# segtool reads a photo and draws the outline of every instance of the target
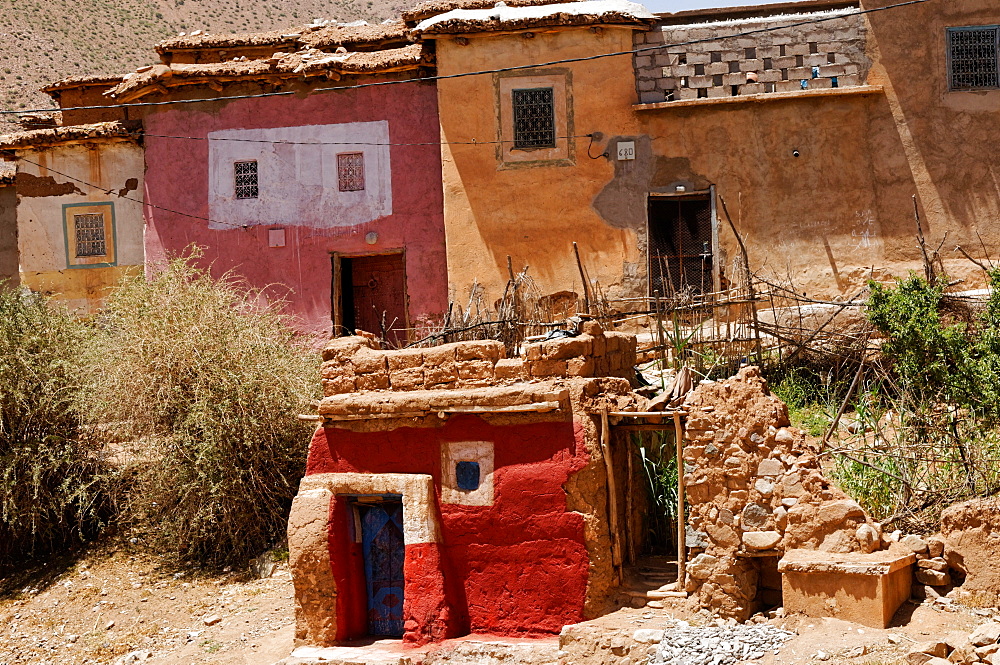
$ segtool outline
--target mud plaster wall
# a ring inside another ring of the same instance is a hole
[[[151,113],[146,118],[146,197],[149,202],[190,215],[209,217],[209,141],[176,140],[154,136],[207,136],[210,131],[257,130],[351,123],[388,123],[388,141],[395,144],[390,148],[392,213],[359,224],[345,225],[323,218],[268,219],[268,224],[243,228],[238,219],[234,228],[208,228],[206,221],[152,208],[147,209],[146,251],[151,265],[159,265],[167,253],[180,251],[192,243],[208,248],[204,261],[217,274],[232,270],[273,297],[286,300],[296,326],[307,332],[328,336],[332,328],[332,252],[352,256],[404,251],[409,325],[417,328],[441,318],[447,309],[446,260],[442,213],[436,94],[434,84],[414,83],[339,92],[316,93],[305,97],[276,97],[208,104],[192,104]],[[285,228],[285,247],[269,247],[268,232],[274,228]],[[233,94],[260,92],[260,85],[235,86]],[[204,89],[192,88],[170,94],[177,96],[207,94]],[[291,170],[276,175],[292,183],[298,176]],[[378,234],[374,245],[366,241],[367,234]]]
[[[320,429],[311,443],[307,474],[339,472],[430,474],[441,488],[441,446],[452,441],[491,441],[495,449],[494,496],[490,506],[468,506],[440,501],[445,598],[419,598],[422,603],[443,603],[448,609],[446,627],[408,626],[408,632],[432,631],[428,637],[439,638],[477,632],[504,634],[559,632],[563,625],[583,620],[590,562],[585,540],[583,515],[568,509],[564,483],[590,463],[583,427],[568,421],[493,427],[475,416],[456,417],[440,428],[402,428],[388,432],[362,433],[333,428]],[[346,585],[338,599],[338,614],[345,618],[364,606],[364,595],[348,592]],[[331,559],[350,566],[339,553],[350,546],[343,532],[331,534]],[[364,635],[368,626],[357,625],[338,632],[339,640]],[[407,592],[412,594],[420,580],[407,576]],[[335,567],[334,576],[346,583],[348,577]]]
[[[744,620],[758,609],[757,598],[762,570],[759,556],[780,557],[787,550],[803,548],[828,552],[871,552],[882,548],[881,526],[870,521],[859,505],[825,479],[817,457],[818,449],[805,443],[803,432],[788,426],[787,406],[769,393],[757,367],[746,367],[733,379],[701,385],[686,401],[690,413],[686,421],[683,477],[689,508],[686,541],[690,553],[685,590],[697,594],[699,604],[724,616]]]
[[[634,230],[606,223],[589,203],[612,177],[613,169],[607,160],[587,157],[590,140],[582,135],[632,126],[631,108],[635,95],[630,56],[618,56],[548,68],[565,70],[571,79],[574,144],[568,159],[548,165],[525,165],[503,168],[493,146],[442,145],[450,294],[459,302],[465,302],[474,280],[485,289],[487,303],[501,297],[507,280],[507,255],[517,269],[530,264],[529,272],[543,295],[564,291],[583,292],[571,244],[576,241],[590,275],[610,295],[636,295],[634,282],[622,276],[634,274],[642,259]],[[439,75],[494,68],[498,62],[513,66],[631,49],[633,30],[606,27],[598,33],[585,27],[538,33],[529,39],[519,35],[470,35],[466,46],[446,37],[436,41]],[[441,137],[446,142],[495,141],[499,136],[495,82],[488,76],[438,81]],[[600,140],[591,147],[591,156],[599,155],[605,146]]]
[[[647,33],[636,32],[635,47],[642,50],[657,45],[682,44],[694,40],[699,43],[665,47],[661,50],[641,52],[634,57],[639,102],[645,103],[734,96],[857,86],[865,81],[869,62],[865,52],[864,19],[857,15],[821,22],[804,28],[769,31],[775,28],[795,22],[829,18],[841,12],[825,12],[813,14],[797,14],[792,17],[719,22],[688,25],[657,25]],[[742,37],[728,37],[712,40],[713,36],[744,32],[758,33]]]
[[[87,145],[64,145],[36,151],[24,151],[23,156],[30,161],[19,160],[16,180],[17,198],[17,238],[21,283],[31,290],[52,295],[80,314],[92,314],[99,309],[110,288],[118,284],[124,275],[141,269],[144,260],[142,203],[143,149],[131,142],[101,142]],[[71,267],[67,257],[65,205],[113,203],[115,265],[104,267]],[[116,192],[129,198],[118,198]]]
[[[17,235],[16,199],[15,187],[0,185],[0,286],[16,286],[19,282]]]

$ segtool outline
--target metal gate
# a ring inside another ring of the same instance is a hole
[[[683,197],[650,197],[648,207],[649,231],[648,235],[649,283],[649,295],[658,292],[663,297],[686,291],[694,295],[711,292],[713,288],[713,238],[711,198],[705,196]]]

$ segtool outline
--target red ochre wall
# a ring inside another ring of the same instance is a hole
[[[582,621],[589,563],[581,514],[567,511],[564,483],[588,463],[581,426],[566,422],[493,427],[476,416],[457,416],[440,428],[403,428],[388,432],[357,433],[333,428],[319,429],[312,440],[306,473],[403,473],[430,474],[435,480],[443,542],[408,545],[404,561],[406,640],[419,642],[472,633],[515,635],[558,633],[564,625]],[[349,514],[344,501],[335,500],[331,509],[330,555],[337,585],[338,640],[366,634],[366,600],[360,546],[350,541]],[[441,441],[492,441],[494,445],[494,505],[470,506],[440,503]]]
[[[420,82],[300,96],[286,96],[179,105],[152,111],[144,118],[146,159],[145,190],[145,249],[147,270],[156,269],[167,257],[181,253],[193,244],[205,248],[201,262],[218,277],[230,270],[274,299],[286,300],[296,328],[328,340],[332,330],[332,274],[331,253],[368,254],[405,248],[409,322],[413,327],[442,318],[448,306],[448,296],[436,87],[431,83]],[[388,121],[390,149],[393,214],[363,224],[319,229],[306,220],[303,225],[266,224],[222,230],[209,228],[209,141],[174,137],[206,138],[209,132],[233,129],[253,129],[380,121]],[[284,226],[286,247],[269,248],[268,229]],[[364,238],[372,230],[378,234],[377,245],[369,245]]]

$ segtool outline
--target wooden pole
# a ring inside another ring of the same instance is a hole
[[[634,445],[633,434],[628,435],[628,444],[626,448],[627,456],[626,501],[625,535],[629,565],[635,565],[635,539],[633,531],[633,461]],[[640,432],[639,437],[643,436]]]
[[[612,548],[612,561],[616,579],[621,582],[620,567],[622,563],[622,554],[619,536],[616,489],[610,441],[610,428],[608,410],[605,406],[601,411],[601,447],[606,469],[609,501],[609,526]]]
[[[677,516],[677,578],[678,590],[683,591],[685,587],[686,559],[685,532],[685,500],[683,454],[683,432],[679,413],[673,413],[677,474],[677,491],[678,495]]]
[[[590,314],[590,304],[591,302],[589,281],[585,272],[583,264],[580,255],[577,243],[573,242],[573,249],[578,269],[581,277],[584,294],[586,314]]]

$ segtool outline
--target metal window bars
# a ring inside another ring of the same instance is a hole
[[[552,88],[532,88],[530,89],[512,89],[514,149],[524,149],[553,148],[555,144],[554,94]]]
[[[995,26],[969,28],[948,28],[949,86],[951,90],[986,89],[1000,87],[1000,62],[997,57],[1000,53],[1000,27]]]
[[[74,214],[75,257],[86,257],[105,256],[107,252],[106,242],[105,219],[103,213]]]
[[[340,191],[360,191],[365,189],[364,155],[360,152],[342,153],[337,155],[338,171],[338,182]]]
[[[234,162],[235,195],[237,199],[253,199],[258,198],[258,164],[256,160],[248,160]]]

